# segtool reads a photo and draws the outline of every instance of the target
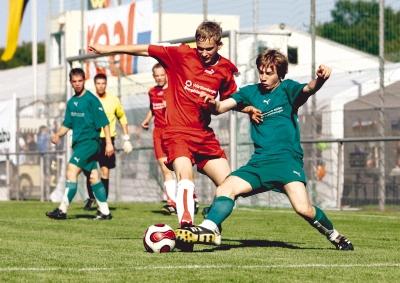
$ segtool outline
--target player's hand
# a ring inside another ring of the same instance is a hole
[[[59,135],[55,134],[52,134],[51,138],[51,142],[56,145],[59,143],[60,139]]]
[[[202,93],[198,96],[200,96],[200,98],[202,98],[204,103],[215,104],[216,104],[216,102],[215,97],[206,93]]]
[[[149,122],[148,121],[144,121],[141,123],[141,127],[146,130],[150,129],[149,128]]]
[[[133,149],[133,147],[130,141],[129,140],[125,140],[127,141],[124,141],[123,146],[122,145],[123,150],[126,154],[130,153]]]
[[[114,153],[114,147],[111,142],[110,143],[106,143],[105,150],[105,155],[109,157],[113,155]]]
[[[317,70],[316,73],[318,79],[326,80],[329,79],[331,72],[332,71],[330,67],[324,65],[320,65]]]
[[[104,54],[110,52],[107,47],[106,45],[94,44],[93,45],[89,45],[88,48],[88,52],[91,53],[100,54]]]
[[[243,111],[241,112],[247,113],[252,121],[257,124],[258,124],[262,123],[263,119],[262,112],[258,109],[253,106],[247,106],[241,110]]]

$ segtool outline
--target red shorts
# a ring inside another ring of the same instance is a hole
[[[155,127],[153,130],[153,135],[154,153],[157,160],[163,157],[165,157],[167,156],[165,152],[165,150],[163,150],[162,142],[162,138],[164,130],[163,128],[159,128]]]
[[[168,128],[164,130],[162,139],[163,147],[166,151],[168,160],[166,164],[168,168],[172,169],[172,162],[179,157],[187,157],[191,160],[192,164],[196,164],[199,171],[201,171],[209,160],[221,158],[226,158],[225,152],[221,147],[213,131],[204,129],[180,127],[176,127],[172,128]]]

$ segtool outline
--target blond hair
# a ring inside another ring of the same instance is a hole
[[[214,43],[221,44],[222,30],[221,26],[217,23],[212,21],[204,21],[197,27],[195,35],[196,42],[200,41],[201,42],[206,41],[212,39],[216,42]]]

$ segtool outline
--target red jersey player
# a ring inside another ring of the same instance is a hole
[[[176,181],[173,172],[166,167],[165,162],[167,162],[167,156],[162,147],[162,138],[164,130],[167,126],[165,117],[166,109],[165,92],[166,94],[168,88],[166,71],[160,63],[158,63],[153,66],[152,71],[156,85],[149,90],[150,108],[146,116],[141,125],[146,131],[149,127],[149,124],[154,116],[154,125],[153,136],[154,152],[164,179],[164,195],[166,196],[167,204],[163,206],[163,209],[166,213],[171,214],[176,213]],[[195,212],[198,208],[198,204],[194,195],[195,203]]]
[[[174,46],[138,45],[125,45],[107,46],[99,45],[89,46],[89,51],[102,54],[110,54],[123,53],[140,56],[150,56],[155,58],[163,65],[167,72],[169,86],[171,90],[166,97],[168,107],[166,112],[167,126],[164,131],[163,144],[168,156],[168,165],[172,166],[176,174],[178,181],[176,198],[178,219],[181,227],[193,224],[194,214],[194,205],[193,194],[194,190],[192,165],[196,164],[199,171],[205,174],[217,185],[221,184],[231,171],[224,152],[209,125],[211,118],[211,109],[208,104],[204,102],[200,95],[207,95],[215,97],[220,96],[221,101],[236,91],[236,85],[233,76],[238,70],[230,61],[218,54],[218,50],[222,47],[221,37],[222,29],[216,22],[206,21],[199,25],[195,33],[196,48],[191,48],[186,45]]]

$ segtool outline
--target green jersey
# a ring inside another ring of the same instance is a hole
[[[262,112],[263,116],[263,122],[259,124],[251,123],[251,137],[254,143],[255,151],[251,159],[252,162],[275,159],[280,159],[290,156],[299,159],[303,159],[303,151],[300,144],[300,133],[297,112],[296,100],[302,92],[305,84],[301,84],[292,80],[284,80],[273,90],[269,92],[263,92],[258,84],[251,85],[243,87],[236,93],[231,96],[238,104],[249,105],[254,106]]]
[[[109,124],[106,114],[105,114],[101,103],[98,98],[89,91],[85,90],[85,93],[80,96],[75,95],[68,100],[63,125],[73,131],[72,141],[73,145],[82,141],[94,139],[99,140],[101,128]]]

